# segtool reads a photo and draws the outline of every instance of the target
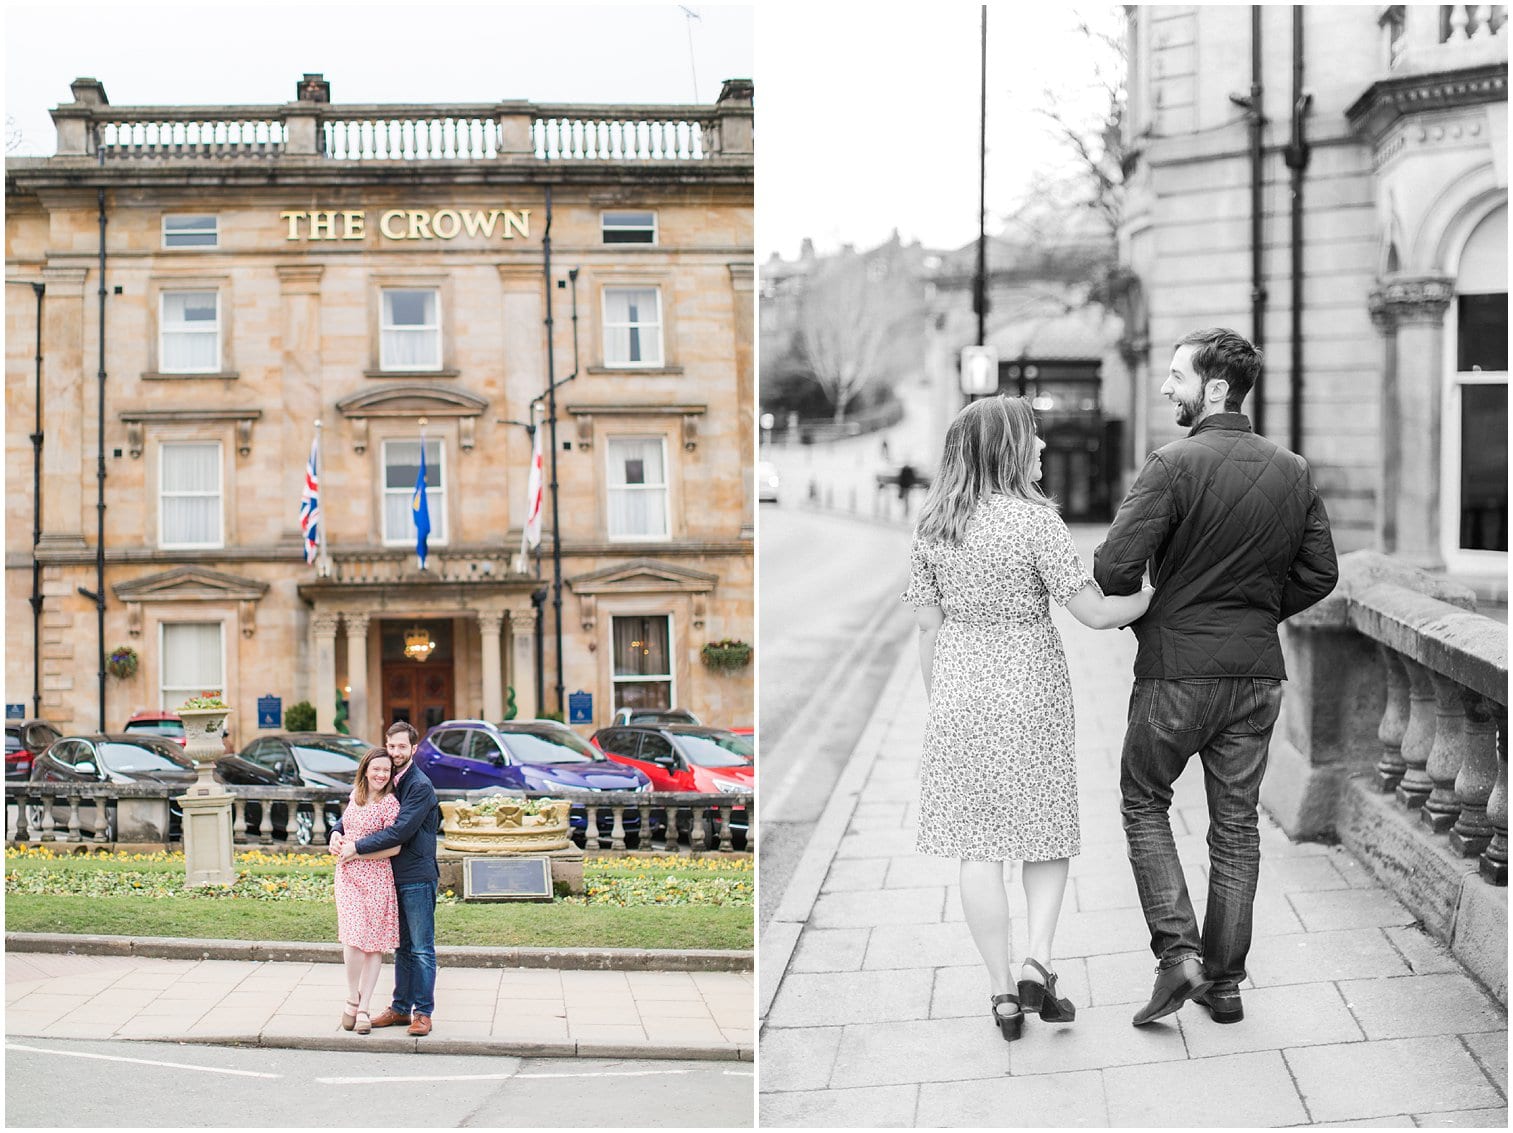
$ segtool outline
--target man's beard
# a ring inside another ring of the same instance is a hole
[[[1201,413],[1203,403],[1201,398],[1187,399],[1178,398],[1176,403],[1177,407],[1176,422],[1179,426],[1190,427],[1197,421]]]

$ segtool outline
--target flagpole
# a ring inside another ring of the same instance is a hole
[[[418,420],[420,432],[420,461],[423,469],[425,462],[425,432],[428,421],[427,417],[422,416]],[[418,570],[426,571],[425,559],[420,556],[417,546],[417,556]],[[428,491],[428,484],[422,476],[420,491],[423,493]]]
[[[323,513],[324,509],[318,497],[317,502],[317,538],[318,542],[317,565],[317,577],[329,577],[331,572],[327,544],[326,521]],[[322,421],[318,418],[314,421],[315,429],[316,467],[318,490],[321,495],[325,494],[326,485],[321,474],[321,467],[323,460],[321,441]]]

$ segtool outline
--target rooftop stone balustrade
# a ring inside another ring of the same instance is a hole
[[[1342,555],[1340,585],[1325,601],[1284,623],[1283,644],[1289,676],[1282,718],[1273,738],[1261,803],[1293,838],[1337,837],[1506,1004],[1507,966],[1507,744],[1508,634],[1506,625],[1475,612],[1472,591],[1372,551]]]

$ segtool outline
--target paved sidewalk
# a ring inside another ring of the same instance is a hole
[[[1075,859],[1055,945],[1062,987],[1080,1010],[1070,1026],[1027,1020],[1024,1039],[1004,1044],[987,1015],[987,980],[963,919],[955,881],[956,863],[914,854],[914,798],[925,705],[913,650],[904,655],[841,780],[781,908],[761,941],[761,1122],[763,1126],[1228,1127],[1357,1124],[1375,1127],[1506,1126],[1507,1015],[1346,851],[1321,844],[1293,843],[1262,813],[1262,867],[1243,1023],[1221,1027],[1196,1005],[1138,1030],[1129,1019],[1149,995],[1155,969],[1125,850],[1118,810],[1118,760],[1135,643],[1127,632],[1091,632],[1057,611],[1072,673],[1077,715],[1083,853]],[[1172,824],[1196,899],[1207,891],[1206,817],[1200,767],[1195,759],[1176,787]],[[1010,889],[1016,952],[1027,938],[1017,868]],[[1086,562],[1099,532],[1075,529]]]
[[[438,980],[433,1034],[425,1038],[408,1037],[404,1028],[385,1028],[364,1036],[339,1029],[347,987],[341,964],[9,952],[5,959],[7,1037],[141,1039],[319,1049],[504,1054],[537,1057],[752,1059],[753,976],[748,972],[609,971],[441,967]],[[393,984],[393,967],[387,963],[379,978],[377,998],[384,1006]]]

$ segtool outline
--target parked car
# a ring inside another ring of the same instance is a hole
[[[187,746],[187,734],[181,718],[176,714],[168,712],[144,712],[135,713],[125,725],[123,731],[130,733],[143,733],[167,737],[175,742],[182,748]]]
[[[698,725],[702,722],[689,710],[681,708],[655,709],[621,707],[615,712],[612,722],[617,725],[648,724],[683,724]]]
[[[60,737],[60,732],[47,721],[39,719],[7,722],[5,728],[5,769],[7,781],[25,781],[29,779],[34,761],[52,743]]]
[[[230,786],[312,786],[350,788],[355,781],[356,770],[363,754],[373,745],[353,736],[334,733],[295,732],[260,735],[237,753],[224,756],[216,762],[217,777]],[[274,839],[309,845],[314,835],[314,804],[303,804],[296,808],[294,827],[290,830],[287,803],[272,803],[270,819]],[[262,820],[262,803],[248,800],[245,812],[249,828],[258,829]],[[323,807],[327,828],[339,818],[345,803],[333,800]]]
[[[511,721],[494,725],[480,720],[448,720],[429,730],[416,749],[414,760],[438,789],[538,791],[550,792],[564,789],[596,791],[650,791],[650,778],[641,772],[611,760],[566,727],[554,721]],[[640,816],[628,811],[623,816],[624,829],[635,829]],[[598,819],[604,832],[612,828],[613,815],[602,811]],[[579,831],[587,824],[584,815],[575,812],[569,821]]]
[[[754,750],[748,741],[729,731],[710,727],[682,725],[608,727],[595,733],[592,741],[611,759],[641,771],[651,779],[653,790],[713,793],[750,793],[754,791]]]
[[[85,784],[124,783],[167,783],[181,792],[198,778],[194,764],[173,741],[152,735],[116,733],[59,737],[33,762],[31,778],[32,783]],[[92,836],[95,832],[96,807],[82,804],[78,809],[81,832]],[[169,838],[179,834],[183,817],[178,803],[169,801]],[[113,804],[107,806],[106,841],[116,841],[116,810]],[[67,824],[70,809],[66,801],[54,801],[54,823]],[[28,805],[28,825],[42,823],[42,806]]]
[[[756,464],[756,476],[758,497],[759,503],[764,502],[778,503],[780,482],[778,473],[774,464],[763,461]]]

